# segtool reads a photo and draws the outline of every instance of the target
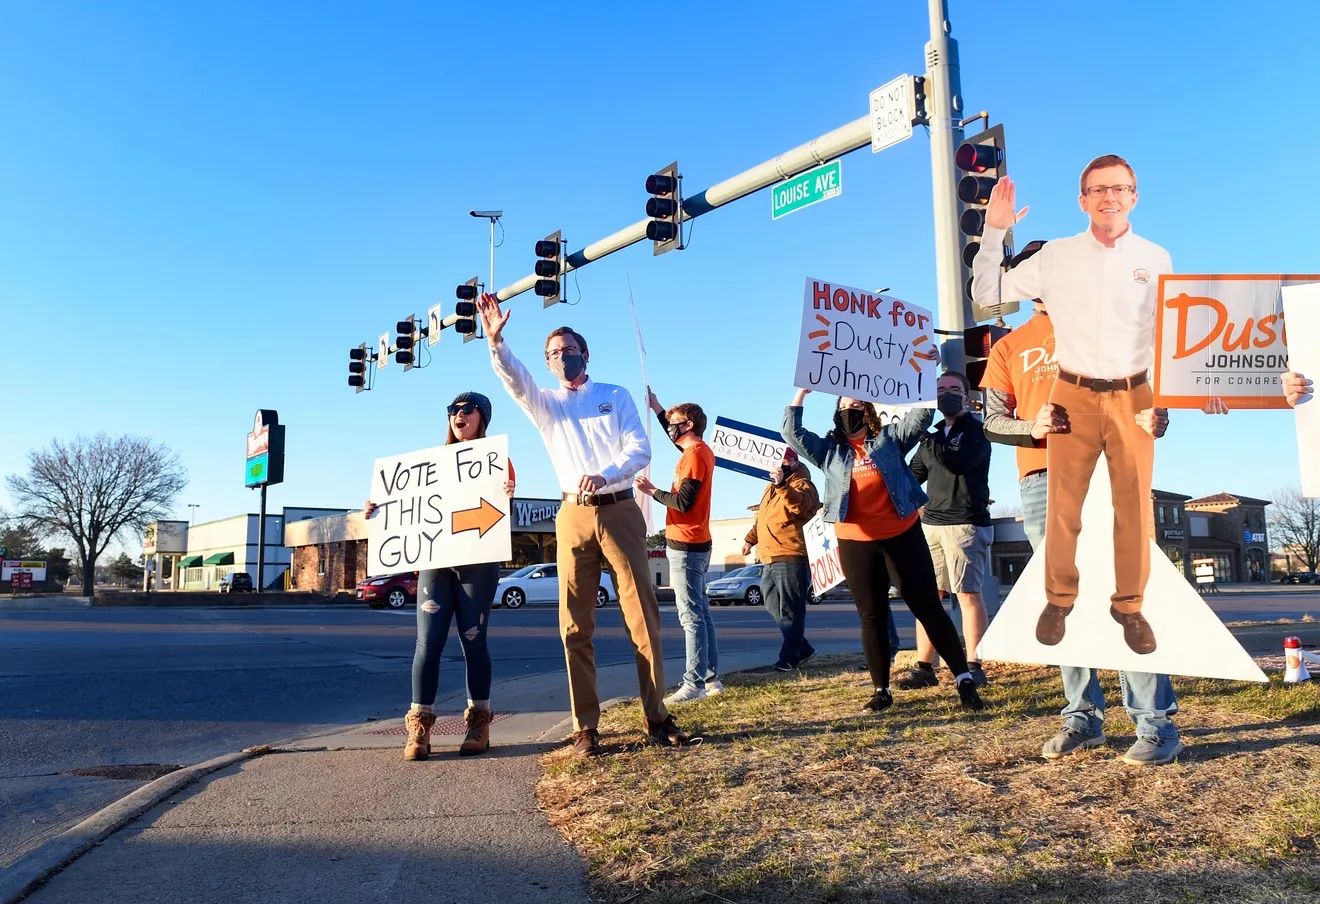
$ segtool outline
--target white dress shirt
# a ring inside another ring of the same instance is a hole
[[[1074,236],[1051,240],[1034,255],[1000,276],[1004,230],[985,227],[981,248],[973,262],[973,300],[986,307],[1001,302],[1040,298],[1044,303],[1055,331],[1055,360],[1060,368],[1085,377],[1115,379],[1149,371],[1153,363],[1159,275],[1173,273],[1170,255],[1165,249],[1129,231],[1117,239],[1113,247],[1104,246],[1089,229]]]
[[[634,403],[626,389],[617,385],[597,383],[590,379],[575,389],[566,389],[561,385],[551,389],[539,388],[525,366],[513,354],[505,341],[491,349],[492,368],[510,394],[541,433],[563,493],[577,495],[582,476],[599,474],[606,482],[597,494],[606,494],[632,488],[632,478],[649,463],[651,455],[649,443]]]

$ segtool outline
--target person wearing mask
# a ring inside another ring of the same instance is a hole
[[[957,691],[964,708],[979,710],[984,707],[954,626],[941,605],[930,554],[919,523],[918,509],[928,500],[903,459],[932,421],[929,408],[913,408],[897,426],[882,426],[872,406],[861,399],[839,397],[832,430],[823,438],[803,426],[803,403],[809,390],[799,389],[784,414],[782,437],[803,459],[825,472],[824,518],[835,526],[841,565],[859,614],[862,644],[874,691],[863,710],[878,713],[894,704],[890,686],[889,587],[891,576],[901,595],[955,675]]]
[[[993,532],[989,510],[989,471],[991,448],[979,420],[970,410],[970,382],[962,372],[946,371],[937,380],[937,406],[944,420],[922,438],[909,465],[918,481],[925,484],[929,500],[922,510],[921,522],[941,593],[954,592],[960,608],[970,672],[979,687],[988,683],[981,663],[973,658],[988,624],[987,608],[980,592],[990,569]],[[895,682],[903,690],[936,685],[935,669],[938,658],[924,628],[917,626],[917,662],[908,675]]]
[[[634,403],[624,387],[592,381],[588,376],[589,350],[585,336],[566,326],[551,331],[544,344],[546,366],[558,384],[552,389],[539,388],[528,369],[515,357],[502,336],[512,312],[502,312],[495,296],[486,292],[478,305],[489,347],[492,369],[541,434],[564,496],[556,521],[560,632],[564,642],[573,725],[573,752],[580,757],[602,754],[598,729],[600,710],[594,650],[595,602],[603,562],[607,561],[615,575],[625,627],[635,651],[641,701],[649,740],[664,746],[682,746],[690,743],[663,703],[664,681],[659,609],[648,569],[645,520],[634,500],[632,478],[650,462],[650,445]]]
[[[464,716],[467,731],[459,749],[460,756],[485,753],[490,743],[492,665],[487,643],[488,621],[499,576],[499,564],[494,562],[423,570],[418,576],[416,613],[417,635],[412,668],[412,703],[404,720],[407,737],[404,752],[405,760],[426,760],[431,753],[430,736],[436,717],[433,706],[438,692],[440,662],[451,624],[456,619],[466,666],[467,706]],[[460,393],[447,408],[448,428],[445,443],[471,442],[486,436],[492,413],[491,401],[479,392]],[[515,470],[510,460],[506,493],[511,498],[515,491]],[[379,506],[367,500],[364,511],[365,518],[372,518]]]
[[[638,490],[650,496],[666,508],[666,548],[678,617],[685,636],[685,671],[682,684],[663,701],[668,705],[700,699],[724,691],[718,676],[718,645],[704,584],[711,554],[710,507],[715,457],[703,438],[707,418],[701,406],[688,402],[665,409],[648,386],[648,403],[662,423],[669,438],[681,451],[671,490],[661,490],[644,476],[635,477],[634,484]]]
[[[750,555],[755,547],[758,560],[764,565],[761,582],[766,608],[780,629],[783,639],[774,668],[779,671],[792,671],[799,667],[814,654],[815,650],[805,638],[805,618],[811,586],[811,579],[803,527],[820,508],[819,496],[806,467],[792,448],[786,448],[781,465],[769,471],[770,482],[761,498],[754,523],[745,538],[742,550],[744,556]]]

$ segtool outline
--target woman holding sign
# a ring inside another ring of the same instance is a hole
[[[417,588],[417,638],[412,669],[412,703],[404,722],[408,736],[403,757],[408,760],[426,760],[430,753],[430,734],[436,718],[433,706],[438,692],[440,660],[451,622],[456,619],[465,659],[468,702],[464,717],[468,731],[459,749],[460,755],[476,755],[488,750],[491,720],[490,693],[492,678],[491,660],[487,644],[487,625],[499,576],[499,563],[478,564],[425,570],[419,574]],[[446,444],[484,439],[491,417],[491,402],[486,396],[473,392],[459,394],[448,407],[448,428]],[[506,493],[512,498],[515,489],[513,464],[510,460]],[[370,519],[378,506],[368,500],[364,515]]]
[[[824,518],[835,525],[840,562],[860,617],[863,648],[875,692],[862,709],[878,713],[894,703],[890,689],[889,588],[891,579],[956,678],[959,697],[964,708],[980,710],[983,706],[955,628],[940,603],[933,565],[919,520],[918,510],[927,498],[903,459],[931,424],[932,410],[914,407],[899,423],[883,427],[872,405],[862,400],[839,397],[832,430],[823,438],[802,426],[803,403],[809,390],[799,389],[784,415],[782,438],[806,460],[825,473]]]

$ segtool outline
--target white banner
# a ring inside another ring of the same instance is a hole
[[[719,466],[768,481],[770,471],[780,466],[787,445],[780,434],[762,427],[717,416],[709,445]]]
[[[837,541],[833,525],[825,521],[822,509],[804,527],[804,537],[807,549],[813,590],[818,597],[843,582],[844,578],[839,558]]]
[[[372,477],[370,499],[378,506],[368,524],[368,575],[375,576],[457,565],[508,561],[512,557],[508,498],[503,485],[508,480],[507,436],[502,435],[465,443],[455,443],[375,460]]]
[[[31,572],[34,582],[44,582],[47,578],[47,560],[3,560],[0,564],[0,580],[11,581],[15,572]]]
[[[1283,303],[1290,330],[1289,358],[1291,369],[1315,381],[1320,379],[1320,284],[1283,288]],[[1313,393],[1296,406],[1296,423],[1302,494],[1309,498],[1320,498],[1320,408]]]
[[[1157,406],[1200,409],[1215,396],[1224,400],[1230,409],[1285,408],[1279,375],[1290,369],[1287,335],[1297,329],[1286,330],[1281,288],[1320,281],[1320,276],[1260,275],[1162,275],[1159,279],[1159,297],[1156,328],[1156,352],[1153,387]]]
[[[935,398],[938,363],[932,312],[893,297],[807,277],[805,284],[803,312],[795,379],[796,387],[873,402],[907,404]]]

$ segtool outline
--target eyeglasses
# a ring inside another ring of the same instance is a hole
[[[1135,192],[1135,186],[1131,184],[1118,184],[1116,185],[1100,185],[1090,186],[1086,188],[1084,193],[1089,197],[1094,198],[1101,198],[1111,191],[1117,196],[1121,197],[1125,197]]]
[[[565,355],[572,355],[581,354],[581,349],[571,346],[567,346],[562,348],[546,351],[546,359],[561,358]]]
[[[450,416],[455,416],[461,412],[466,415],[470,415],[477,410],[477,404],[470,402],[459,404],[452,404],[448,406],[447,411]]]

